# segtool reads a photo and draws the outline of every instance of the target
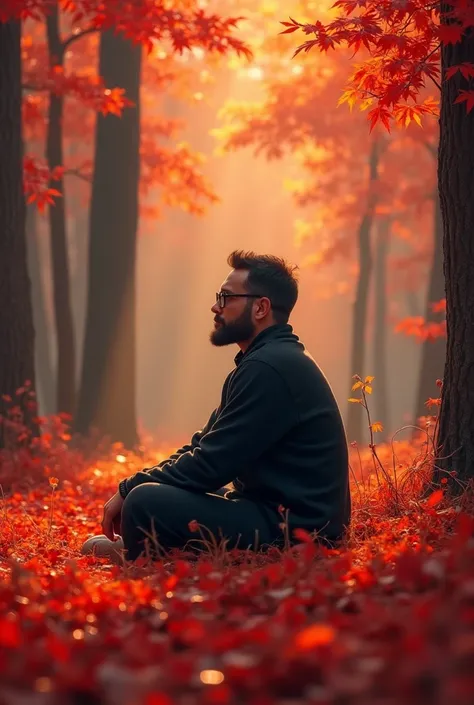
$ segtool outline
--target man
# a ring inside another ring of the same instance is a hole
[[[273,256],[235,251],[227,258],[231,271],[224,282],[212,308],[215,325],[209,339],[214,346],[237,344],[240,350],[235,358],[235,368],[228,376],[224,384],[220,403],[203,429],[195,434],[190,443],[153,468],[143,470],[121,481],[117,493],[105,504],[102,527],[110,549],[115,527],[121,519],[121,532],[127,560],[134,560],[144,553],[147,539],[164,550],[183,547],[196,540],[195,527],[200,524],[203,536],[226,540],[228,547],[259,549],[282,541],[281,523],[287,520],[290,538],[295,528],[303,528],[331,542],[341,538],[350,519],[347,443],[340,413],[329,384],[288,323],[289,316],[298,298],[298,286],[294,271],[284,260]],[[85,553],[95,544],[89,540]],[[222,489],[232,482],[232,490]],[[107,555],[107,547],[98,553]]]

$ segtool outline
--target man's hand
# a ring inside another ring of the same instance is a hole
[[[102,529],[104,534],[108,539],[113,540],[115,539],[114,532],[114,520],[121,515],[122,508],[124,501],[119,492],[118,492],[112,496],[104,506],[104,512],[102,522]]]

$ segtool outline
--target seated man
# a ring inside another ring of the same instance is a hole
[[[217,346],[237,344],[240,350],[235,358],[236,367],[225,380],[220,403],[203,429],[192,436],[192,441],[155,467],[142,470],[120,482],[118,491],[105,505],[102,525],[105,536],[112,542],[115,528],[121,518],[121,532],[127,560],[134,560],[144,552],[146,539],[155,536],[161,549],[181,548],[201,537],[192,531],[198,523],[207,538],[211,532],[218,542],[226,538],[228,547],[260,549],[267,545],[281,543],[283,536],[280,524],[287,519],[290,539],[295,528],[302,528],[332,542],[340,539],[350,519],[347,442],[339,409],[327,380],[288,323],[289,316],[297,300],[298,286],[293,269],[278,257],[235,251],[227,258],[232,270],[224,282],[213,306],[215,326],[210,336],[211,343]],[[232,482],[232,490],[221,489]]]

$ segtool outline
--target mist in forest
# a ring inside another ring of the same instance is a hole
[[[228,100],[252,100],[262,96],[262,82],[222,70],[209,97],[196,107],[169,98],[164,102],[169,117],[183,119],[185,126],[181,138],[207,157],[203,169],[221,201],[209,207],[207,214],[199,218],[168,207],[157,220],[140,220],[136,268],[137,304],[137,416],[140,431],[161,445],[181,443],[206,422],[211,411],[219,404],[221,387],[226,375],[233,368],[237,347],[215,348],[208,341],[214,317],[210,310],[219,289],[229,270],[226,260],[232,249],[246,249],[283,256],[299,267],[300,295],[290,321],[295,331],[324,372],[346,417],[352,374],[375,375],[374,330],[374,280],[371,284],[367,335],[367,357],[364,370],[350,370],[353,287],[344,285],[348,265],[339,263],[303,266],[310,246],[298,244],[295,234],[295,222],[304,215],[284,185],[285,179],[297,171],[291,157],[270,162],[253,154],[252,147],[223,155],[217,152],[217,141],[210,131],[219,125],[218,110]],[[390,298],[386,321],[387,373],[386,418],[376,418],[385,425],[385,437],[407,423],[413,423],[420,362],[421,345],[413,338],[394,332],[396,320],[408,316],[422,316],[425,309],[426,281],[422,281],[415,292],[402,292]],[[88,208],[77,208],[69,213],[68,243],[71,266],[73,312],[77,344],[77,381],[79,385],[84,331],[87,278]],[[40,237],[38,251],[47,320],[45,331],[50,342],[53,376],[38,370],[38,388],[40,404],[53,397],[55,354],[50,256],[47,237]],[[327,283],[341,280],[340,293],[326,295]],[[39,234],[46,230],[45,216],[37,215]],[[370,403],[376,404],[378,379]]]

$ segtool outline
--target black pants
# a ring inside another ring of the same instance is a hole
[[[139,485],[127,495],[122,508],[121,529],[128,560],[134,560],[145,552],[145,540],[149,538],[148,551],[155,557],[171,549],[187,548],[193,550],[207,550],[202,541],[203,537],[212,545],[212,534],[218,544],[222,544],[222,539],[227,539],[227,548],[233,548],[258,550],[278,541],[282,535],[277,514],[274,523],[270,522],[256,503],[245,499],[228,499],[223,496],[225,489],[215,494],[199,494],[167,485],[152,482]],[[202,526],[200,531],[193,530],[196,526],[194,522]]]

